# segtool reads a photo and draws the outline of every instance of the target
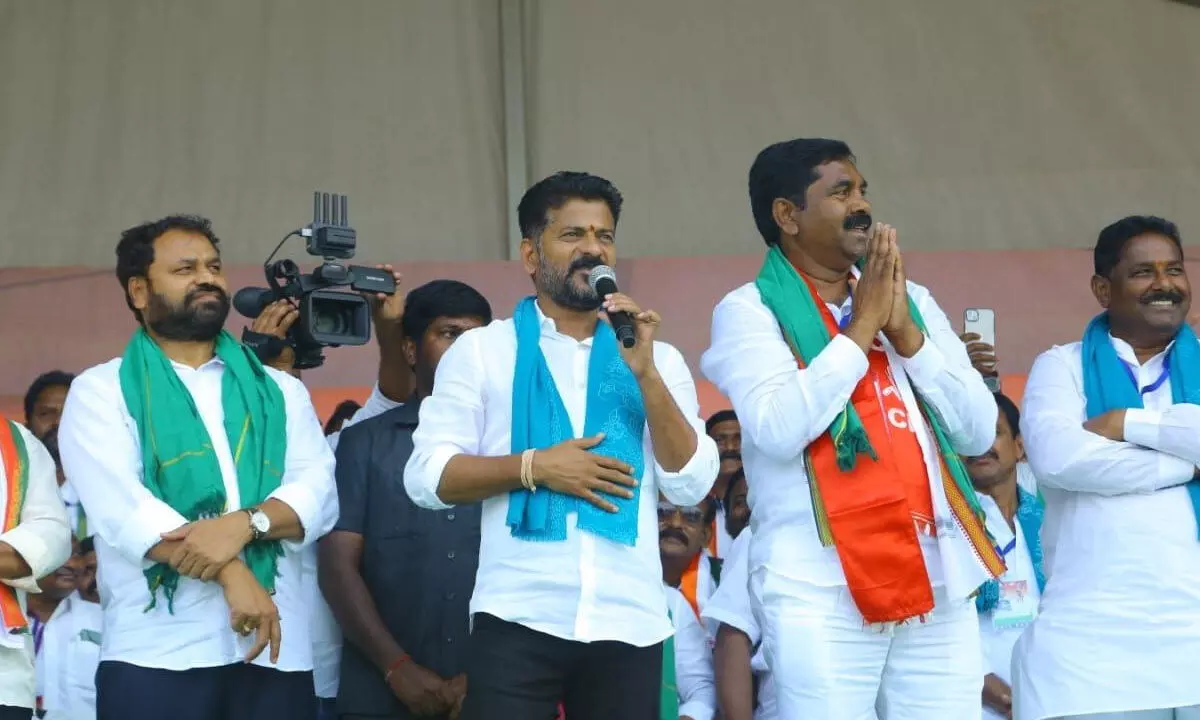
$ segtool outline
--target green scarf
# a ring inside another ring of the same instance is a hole
[[[768,251],[755,283],[763,302],[776,318],[790,347],[807,366],[829,343],[831,339],[816,303],[822,300],[813,297],[807,285],[777,245],[773,245]],[[845,472],[853,471],[859,454],[864,453],[873,459],[877,457],[859,417],[852,404],[848,402],[828,428],[836,451],[838,468]],[[984,514],[962,459],[954,450],[937,412],[917,393],[917,399],[936,441],[939,453],[973,515],[982,522]],[[811,488],[815,518],[824,546],[833,546],[833,540],[820,498],[817,483],[813,482]],[[910,296],[908,300],[910,314],[918,329],[928,337],[928,332],[922,314]]]
[[[663,653],[662,676],[660,706],[660,720],[679,720],[679,700],[676,676],[674,630],[673,634],[663,642]],[[668,614],[674,628],[673,617],[669,609]]]
[[[137,330],[126,347],[118,377],[127,408],[137,426],[142,454],[143,484],[153,494],[191,522],[225,514],[227,501],[221,470],[209,436],[188,389],[182,383],[168,358],[143,329]],[[286,450],[286,413],[283,394],[253,353],[223,330],[215,342],[214,354],[225,364],[221,387],[225,430],[236,468],[240,498],[243,509],[260,504],[281,484]],[[274,591],[277,561],[282,552],[279,541],[259,541],[248,544],[244,551],[245,562],[268,593]],[[171,613],[180,574],[163,562],[144,570],[151,596],[147,611],[156,606],[157,592],[161,587]]]

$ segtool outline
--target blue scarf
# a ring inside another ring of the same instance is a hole
[[[1084,334],[1082,345],[1082,367],[1087,416],[1091,419],[1113,409],[1143,408],[1142,391],[1136,384],[1133,373],[1118,356],[1109,335],[1110,328],[1107,313],[1102,313],[1090,322]],[[1173,403],[1200,404],[1200,342],[1190,327],[1185,324],[1178,332],[1165,360],[1168,370]],[[1186,485],[1197,520],[1200,526],[1200,482],[1193,480]]]
[[[631,371],[619,354],[615,334],[608,324],[597,320],[588,370],[587,402],[583,436],[588,437],[604,432],[604,439],[592,452],[621,460],[633,467],[633,477],[640,480],[644,470],[643,441],[646,414],[640,389]],[[570,420],[540,346],[541,327],[534,296],[519,301],[513,315],[517,344],[512,401],[511,453],[517,454],[529,449],[546,449],[574,437]],[[605,495],[619,510],[612,514],[585,501],[541,487],[535,494],[523,489],[510,492],[507,522],[514,537],[525,540],[562,541],[566,539],[568,513],[578,513],[578,528],[624,545],[634,546],[638,533],[639,483],[630,499]]]
[[[1040,533],[1044,515],[1044,509],[1042,501],[1018,485],[1018,506],[1016,517],[1022,536],[1029,551],[1039,592],[1043,592],[1045,587],[1044,561]],[[982,585],[976,597],[976,609],[982,613],[994,609],[998,603],[1000,595],[1000,585],[998,580],[991,580]]]

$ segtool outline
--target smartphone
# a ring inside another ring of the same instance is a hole
[[[988,308],[967,308],[964,313],[964,333],[976,333],[980,338],[979,342],[985,343],[995,347],[996,343],[995,324],[995,310]],[[994,393],[1000,391],[1000,380],[998,375],[985,375],[984,380],[990,390]]]

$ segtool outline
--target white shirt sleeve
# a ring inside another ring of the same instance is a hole
[[[124,402],[117,379],[104,377],[105,365],[80,374],[73,382],[69,390],[59,428],[60,457],[65,474],[78,494],[88,516],[89,525],[110,545],[123,555],[129,562],[147,567],[151,564],[145,554],[162,540],[160,535],[188,523],[182,515],[154,496],[143,484],[140,452],[135,441],[135,430],[127,424],[123,412]]]
[[[483,389],[486,376],[486,368],[478,348],[481,328],[468,331],[459,337],[442,356],[436,370],[434,391],[421,403],[418,426],[413,434],[413,449],[404,471],[405,489],[415,504],[428,509],[441,510],[451,507],[440,499],[437,492],[445,466],[456,454],[478,455],[484,427]]]
[[[761,632],[752,610],[749,588],[749,548],[751,532],[747,527],[735,541],[722,569],[722,581],[701,611],[702,619],[713,624],[723,624],[745,633],[753,646],[757,646],[761,638]]]
[[[1160,451],[1188,461],[1194,465],[1200,465],[1200,404],[1179,403],[1160,411],[1141,409],[1127,409],[1124,422],[1124,435],[1127,442]]]
[[[365,403],[347,419],[339,430],[329,435],[327,441],[332,450],[336,452],[341,432],[351,426],[382,414],[402,405],[403,403],[394,401],[383,394],[377,382]]]
[[[912,385],[938,414],[952,446],[960,454],[971,456],[984,454],[994,444],[998,407],[982,376],[972,367],[966,347],[950,324],[946,316],[927,289],[910,282],[907,288],[919,309],[926,326],[927,337],[921,349],[910,358],[901,358],[901,363]]]
[[[679,410],[687,419],[696,434],[697,446],[693,455],[678,472],[668,472],[655,460],[655,469],[658,487],[670,502],[682,506],[696,505],[708,494],[719,472],[719,454],[715,442],[707,434],[704,422],[699,416],[699,405],[694,379],[681,353],[675,347],[662,343],[656,343],[656,366]]]
[[[25,445],[29,463],[26,493],[18,523],[14,528],[0,535],[0,541],[12,547],[31,568],[31,574],[27,577],[2,580],[6,585],[32,593],[39,592],[37,580],[51,573],[67,561],[71,553],[71,529],[64,505],[59,496],[55,464],[45,447],[23,426],[15,425]],[[5,478],[5,482],[14,482],[16,478]]]
[[[827,428],[844,406],[869,367],[866,356],[854,342],[842,335],[834,337],[826,348],[804,369],[798,369],[797,362],[774,316],[759,299],[756,288],[749,286],[730,293],[718,304],[713,314],[711,347],[702,356],[701,371],[730,401],[738,417],[742,431],[756,447],[769,457],[784,462],[794,459]]]
[[[338,518],[338,500],[334,478],[335,457],[327,442],[307,389],[301,382],[290,375],[267,368],[284,396],[287,416],[286,425],[287,442],[284,474],[281,485],[268,496],[287,504],[297,515],[305,532],[301,540],[295,541],[284,541],[296,548],[305,547],[330,531]]]
[[[1192,479],[1196,469],[1194,463],[1171,454],[1139,446],[1133,442],[1114,442],[1084,429],[1086,403],[1075,367],[1080,362],[1069,347],[1055,347],[1038,357],[1030,373],[1025,390],[1021,424],[1022,436],[1030,464],[1041,486],[1068,491],[1115,495],[1152,491],[1185,483]]]
[[[715,715],[717,704],[712,655],[705,632],[686,600],[675,588],[667,588],[675,630],[675,656],[676,678],[680,704],[679,715],[699,720],[712,720]]]

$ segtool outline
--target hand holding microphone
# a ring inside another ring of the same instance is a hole
[[[589,284],[602,301],[601,310],[612,326],[620,344],[622,354],[633,373],[639,377],[654,367],[653,344],[661,319],[656,312],[641,309],[631,298],[619,292],[613,269],[601,264],[590,271]]]

